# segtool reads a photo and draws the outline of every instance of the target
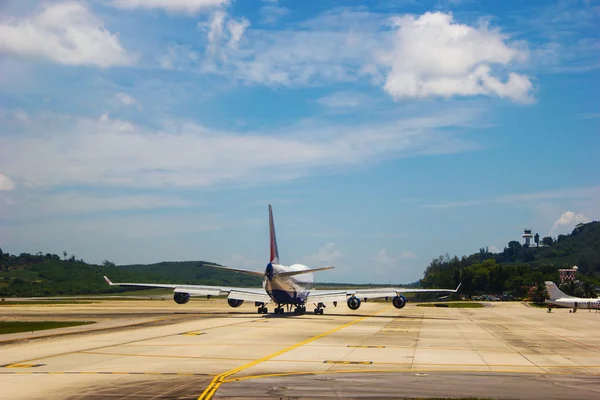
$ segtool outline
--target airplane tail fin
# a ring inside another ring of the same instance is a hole
[[[549,296],[549,300],[555,300],[561,298],[568,298],[572,297],[568,295],[561,291],[554,282],[550,281],[546,281],[545,283],[547,291]]]
[[[272,210],[272,206],[270,204],[268,205],[269,211],[269,217],[270,239],[270,263],[279,264],[279,257],[277,244],[275,230]]]

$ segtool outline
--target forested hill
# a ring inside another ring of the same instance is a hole
[[[469,295],[485,293],[500,294],[507,291],[515,296],[525,296],[530,287],[547,279],[559,283],[559,268],[578,267],[577,279],[595,284],[600,284],[600,222],[596,221],[579,225],[568,235],[560,235],[556,238],[546,237],[539,240],[539,248],[535,242],[529,248],[516,241],[510,241],[501,253],[492,253],[482,248],[479,252],[459,258],[446,255],[434,259],[426,269],[421,283],[423,287],[452,287],[462,282],[461,292]]]
[[[558,282],[558,269],[575,265],[579,267],[579,278],[596,284],[600,283],[600,221],[578,226],[570,235],[559,235],[556,239],[548,237],[541,239],[539,247],[524,248],[518,241],[511,241],[501,253],[495,254],[483,249],[469,256],[457,257],[442,256],[432,261],[425,271],[424,278],[420,283],[422,287],[455,287],[459,282],[463,282],[461,292],[468,294],[509,292],[516,296],[524,296],[532,285],[547,280]],[[34,255],[25,253],[13,256],[0,250],[0,296],[42,296],[111,293],[132,289],[108,286],[103,279],[104,274],[116,282],[140,282],[196,284],[257,287],[261,285],[261,278],[205,267],[205,261],[168,262],[146,265],[132,265],[118,266],[106,260],[102,265],[89,264],[73,256],[39,253]]]
[[[18,296],[22,297],[37,296],[72,295],[110,293],[120,292],[133,289],[108,286],[102,277],[106,274],[113,282],[139,282],[197,284],[234,286],[261,287],[261,278],[205,267],[205,261],[181,262],[164,262],[148,265],[135,265],[117,266],[107,260],[101,265],[88,264],[74,256],[61,258],[54,254],[39,254],[33,255],[24,253],[17,256],[4,253],[0,249],[0,296]]]

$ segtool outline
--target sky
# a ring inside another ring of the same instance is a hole
[[[51,1],[9,0],[0,2],[0,249],[10,253],[66,253],[96,264],[106,260],[121,264],[184,260],[205,260],[233,267],[263,270],[268,262],[268,203],[273,206],[281,263],[337,267],[316,276],[321,282],[406,283],[421,279],[426,265],[441,254],[469,254],[485,247],[500,252],[510,240],[520,240],[525,227],[542,236],[569,233],[577,223],[600,219],[600,0],[521,1],[429,0],[362,1],[222,0],[117,0]]]

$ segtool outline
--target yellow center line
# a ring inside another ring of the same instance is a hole
[[[215,377],[203,393],[199,396],[198,400],[207,400],[212,398],[220,386],[226,378],[237,373],[271,359],[292,350],[319,339],[364,320],[372,316],[382,313],[386,309],[382,309],[374,314],[359,318],[355,320],[300,342],[276,352],[259,359],[223,373]]]

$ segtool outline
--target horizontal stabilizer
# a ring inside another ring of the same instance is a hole
[[[278,276],[281,277],[287,277],[292,276],[309,273],[321,271],[328,270],[335,268],[336,267],[331,266],[329,267],[320,268],[314,269],[302,270],[298,271],[294,271],[279,273]]]
[[[212,264],[203,264],[204,266],[212,268],[230,271],[245,274],[254,276],[263,277],[264,276],[264,272],[251,271],[252,270],[237,269],[223,266],[219,266]]]

